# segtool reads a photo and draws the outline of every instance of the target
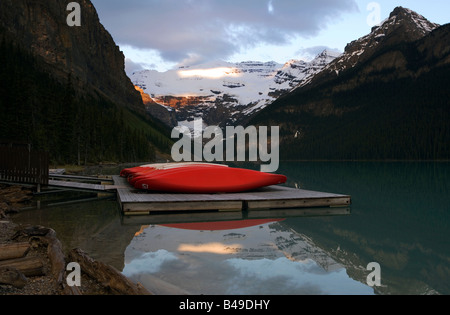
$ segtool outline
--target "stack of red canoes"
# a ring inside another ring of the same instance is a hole
[[[257,171],[245,169],[227,167],[225,164],[195,163],[177,163],[155,164],[146,165],[125,169],[119,174],[123,177],[126,177],[129,183],[138,189],[163,192],[184,193],[232,193],[248,191],[268,186],[282,184],[286,182],[287,178],[283,175],[265,173]]]

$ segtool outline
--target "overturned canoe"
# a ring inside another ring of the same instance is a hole
[[[135,178],[132,181],[135,188],[153,191],[181,193],[234,193],[248,191],[268,186],[276,185],[285,183],[287,179],[285,175],[272,174],[251,170],[245,169],[207,165],[192,165],[187,167],[164,169],[150,171]]]
[[[202,167],[228,167],[227,165],[219,164],[208,163],[196,162],[188,162],[184,163],[175,163],[153,164],[145,165],[121,171],[121,176],[126,177],[129,183],[134,186],[137,181],[146,177],[161,174],[161,171],[165,171],[170,170],[174,171],[181,168]]]
[[[128,178],[128,177],[133,176],[154,170],[160,170],[178,168],[182,167],[201,166],[227,167],[227,165],[221,164],[216,164],[200,162],[186,162],[182,163],[178,162],[179,163],[164,163],[148,164],[124,169],[120,172],[120,176]]]

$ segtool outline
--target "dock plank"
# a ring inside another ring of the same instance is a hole
[[[297,208],[328,207],[332,206],[347,207],[351,204],[351,196],[345,195],[304,190],[280,186],[272,186],[253,191],[241,193],[215,194],[179,194],[169,193],[147,192],[138,190],[127,183],[126,179],[117,176],[113,176],[114,186],[118,187],[117,191],[119,203],[120,203],[124,214],[148,214],[156,211],[160,212],[169,211],[205,211],[209,210],[230,211],[237,211],[263,209],[282,209]]]
[[[106,185],[93,184],[76,182],[71,181],[53,180],[49,180],[48,186],[51,187],[60,188],[64,188],[74,190],[88,191],[99,192],[107,192]]]
[[[58,179],[70,181],[72,180],[75,181],[99,182],[104,182],[113,183],[113,181],[111,178],[95,176],[87,176],[71,175],[67,175],[50,173],[48,178],[54,179]]]

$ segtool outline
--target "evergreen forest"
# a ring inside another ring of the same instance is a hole
[[[406,78],[389,81],[373,81],[347,91],[335,91],[330,95],[328,91],[333,90],[333,86],[325,86],[299,92],[280,99],[254,117],[250,124],[261,125],[280,125],[280,158],[286,160],[450,160],[450,67],[444,66],[424,74],[416,78]],[[304,107],[305,104],[316,104],[320,107],[325,101],[331,103],[335,110],[344,109],[340,115],[326,114],[319,115]],[[342,76],[341,80],[347,80],[350,78]]]
[[[48,151],[52,164],[73,164],[82,165],[101,162],[137,162],[154,160],[156,152],[170,152],[171,140],[166,136],[170,133],[157,122],[153,122],[98,95],[78,95],[73,88],[70,76],[65,84],[58,82],[39,66],[34,57],[8,42],[0,39],[0,140],[32,144],[32,149]]]

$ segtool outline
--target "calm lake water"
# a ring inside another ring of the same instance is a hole
[[[279,172],[288,176],[288,186],[311,190],[352,195],[352,207],[332,209],[331,215],[306,215],[301,211],[284,211],[207,214],[148,216],[125,218],[121,216],[116,200],[103,200],[72,204],[44,206],[61,201],[46,198],[41,201],[41,209],[25,211],[12,217],[16,223],[39,224],[55,229],[66,250],[81,248],[94,258],[110,264],[157,294],[247,294],[279,295],[284,294],[450,294],[450,163],[406,162],[290,162],[281,164]],[[371,262],[379,263],[380,270],[380,286],[369,286],[366,278],[372,279],[374,269],[366,270]],[[192,224],[192,220],[207,222],[202,224]],[[64,198],[61,194],[50,198]]]

